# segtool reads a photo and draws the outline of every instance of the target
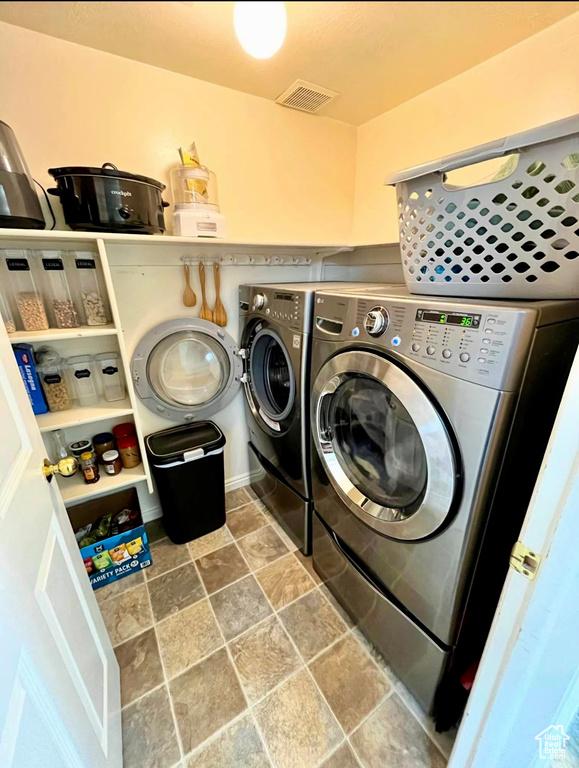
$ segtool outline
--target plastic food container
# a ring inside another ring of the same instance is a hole
[[[105,473],[111,475],[118,475],[122,470],[122,464],[121,459],[117,450],[109,450],[102,454],[101,461]]]
[[[117,440],[117,444],[123,467],[126,469],[136,468],[141,462],[141,457],[137,437],[133,435],[132,436],[118,437]]]
[[[65,271],[63,259],[58,251],[44,251],[39,254],[43,270],[44,282],[48,304],[52,312],[56,328],[74,328],[80,325],[79,317],[74,303],[72,299]]]
[[[97,434],[93,438],[94,449],[98,462],[102,464],[102,457],[104,453],[115,450],[115,441],[112,433],[106,432]]]
[[[130,422],[125,422],[120,424],[113,427],[112,432],[114,436],[117,441],[123,437],[128,437],[136,435],[136,429],[134,423]]]
[[[32,252],[8,250],[4,252],[6,266],[9,273],[10,288],[15,299],[16,304],[24,330],[29,331],[48,330],[49,326],[43,297],[38,278],[38,260]]]
[[[91,406],[97,404],[99,399],[96,388],[92,365],[92,357],[89,355],[79,355],[68,358],[66,363],[70,370],[75,384],[78,401],[81,406]]]
[[[0,314],[4,323],[7,333],[12,335],[16,330],[16,326],[12,312],[6,295],[0,286]]]
[[[41,348],[36,351],[37,369],[48,406],[51,412],[58,412],[70,409],[72,405],[72,401],[66,381],[64,367],[62,359],[55,350],[48,348]]]
[[[119,366],[119,356],[116,352],[100,353],[94,357],[99,373],[102,382],[104,398],[107,402],[111,402],[121,400],[125,397],[125,390],[122,375]]]
[[[100,285],[100,277],[95,259],[91,252],[84,253],[76,251],[74,259],[74,266],[80,289],[81,298],[87,325],[92,326],[106,325],[108,321],[108,312],[105,298],[105,294]]]
[[[69,444],[68,448],[72,456],[80,460],[81,455],[86,452],[90,453],[94,453],[93,442],[87,439],[80,439],[82,440],[75,441]]]

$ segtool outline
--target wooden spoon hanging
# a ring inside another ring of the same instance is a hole
[[[190,279],[190,270],[189,265],[185,264],[184,263],[185,284],[186,282],[185,290],[183,296],[183,302],[186,307],[194,307],[197,302],[196,296],[191,286]]]
[[[220,265],[216,260],[213,265],[214,271],[214,275],[215,293],[216,297],[213,312],[213,322],[219,326],[225,327],[227,323],[227,314],[220,297]]]
[[[199,318],[209,321],[213,321],[213,314],[207,303],[206,299],[205,286],[205,267],[202,261],[199,261],[199,276],[201,288],[202,297],[202,301]]]

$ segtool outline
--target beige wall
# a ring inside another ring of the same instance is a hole
[[[323,243],[341,243],[350,241],[354,186],[356,127],[322,117],[313,118],[266,100],[0,22],[0,117],[14,129],[34,176],[44,185],[52,183],[46,169],[61,165],[99,165],[109,160],[122,169],[158,178],[168,184],[170,168],[179,163],[176,148],[195,140],[203,162],[217,173],[221,208],[228,218],[228,238],[250,241],[281,241]]]
[[[579,14],[575,14],[497,56],[359,127],[358,138],[353,242],[365,244],[398,241],[394,189],[382,186],[386,174],[409,167],[501,137],[568,116],[579,112]]]

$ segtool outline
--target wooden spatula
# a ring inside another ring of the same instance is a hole
[[[184,263],[185,284],[186,282],[185,290],[183,296],[183,302],[185,306],[190,307],[194,307],[197,302],[196,296],[191,286],[190,279],[190,270],[189,265],[185,264]]]
[[[216,260],[214,263],[214,275],[215,293],[216,297],[213,312],[213,322],[219,326],[225,327],[227,323],[227,314],[220,297],[220,265]]]
[[[205,267],[202,261],[199,261],[199,274],[201,289],[202,297],[202,301],[199,318],[209,321],[213,321],[213,314],[206,301],[205,284]]]

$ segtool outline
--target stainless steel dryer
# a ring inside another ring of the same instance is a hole
[[[315,507],[313,549],[314,567],[425,708],[444,722],[456,700],[461,675],[479,658],[508,566],[510,549],[517,538],[579,337],[579,302],[492,302],[412,296],[401,286],[390,286],[317,292],[312,357],[313,498]]]

